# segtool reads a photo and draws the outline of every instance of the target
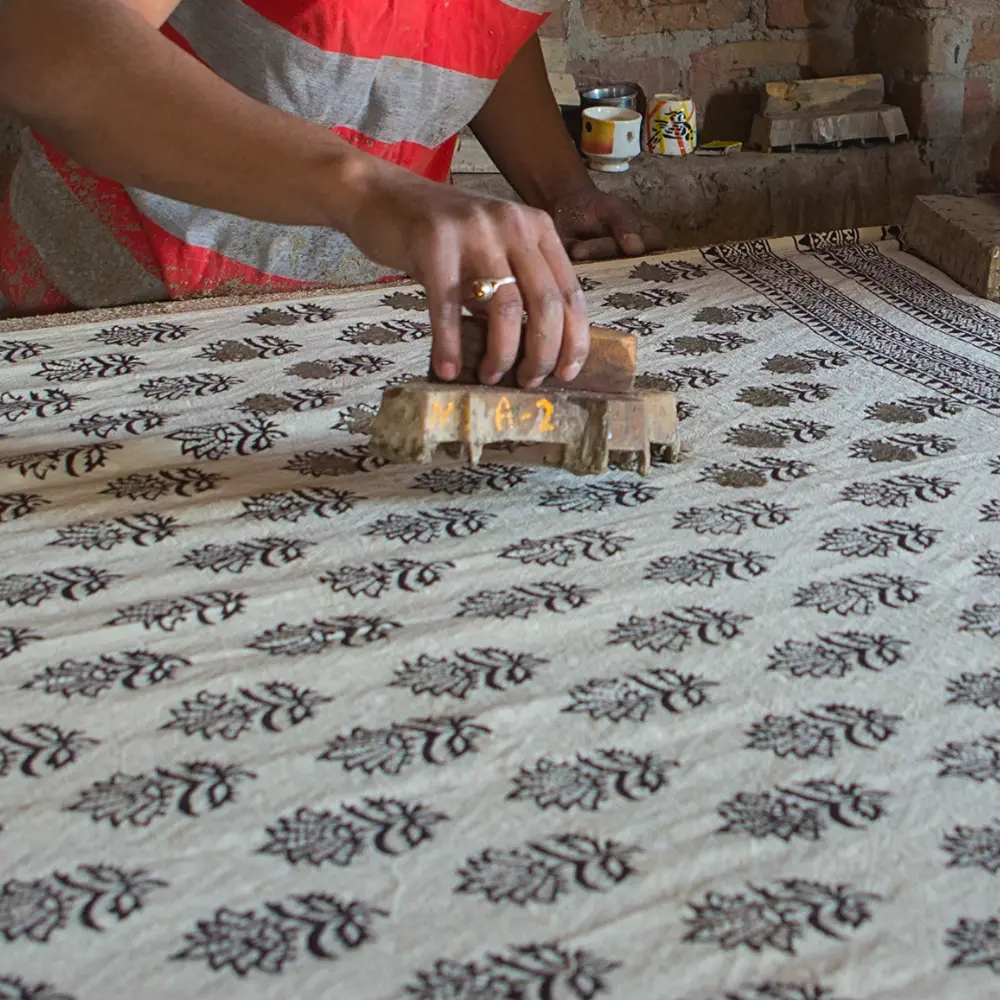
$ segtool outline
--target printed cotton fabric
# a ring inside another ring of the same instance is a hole
[[[0,329],[0,859],[0,995],[6,1000],[340,997],[351,1000],[915,1000],[986,1000],[1000,994],[1000,438],[1000,313],[905,252],[890,229],[729,246],[582,268],[594,321],[638,334],[644,386],[678,389],[684,458],[643,478],[620,470],[586,479],[499,450],[483,465],[382,466],[367,453],[367,434],[382,388],[426,372],[430,334],[421,293],[410,286],[112,321],[91,316],[42,330]]]

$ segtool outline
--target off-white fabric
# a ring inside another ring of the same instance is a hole
[[[678,388],[685,454],[680,464],[583,480],[500,451],[484,466],[379,467],[367,454],[367,428],[384,386],[426,372],[430,334],[420,294],[408,286],[293,301],[0,334],[0,885],[0,996],[5,1000],[138,998],[412,1000],[986,1000],[1000,994],[1000,313],[901,250],[893,231],[837,233],[582,268],[594,322],[636,332],[646,386]]]

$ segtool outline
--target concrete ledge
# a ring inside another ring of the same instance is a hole
[[[908,143],[789,153],[744,152],[723,157],[694,156],[679,158],[640,155],[625,174],[592,174],[599,188],[622,196],[649,214],[663,228],[670,249],[685,249],[720,242],[904,223],[915,196],[939,191],[939,185],[923,160],[917,143]],[[500,197],[517,197],[502,176],[455,175],[455,185]]]

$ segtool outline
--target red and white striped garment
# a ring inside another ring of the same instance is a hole
[[[437,181],[447,180],[457,132],[481,109],[506,66],[561,0],[183,0],[162,30],[164,35],[244,93],[274,107],[327,126],[355,146]],[[323,227],[282,227],[203,209],[106,180],[77,165],[38,135],[25,133],[23,152],[0,209],[0,312],[38,313],[254,290],[292,291],[320,284],[358,283],[384,277],[387,272],[362,256],[344,235]]]

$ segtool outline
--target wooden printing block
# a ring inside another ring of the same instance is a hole
[[[604,328],[590,326],[590,348],[586,362],[577,377],[571,383],[564,383],[552,376],[544,380],[539,388],[617,393],[629,392],[633,389],[637,366],[637,340],[634,335]],[[461,371],[452,384],[479,384],[478,368],[486,353],[488,326],[484,318],[464,316],[461,323],[461,346],[462,362]],[[516,373],[523,356],[523,347],[514,364],[498,385],[502,387],[516,387]],[[431,369],[427,378],[434,383],[439,381]]]
[[[905,226],[903,240],[908,249],[944,273],[973,294],[992,301],[1000,301],[1000,196],[990,195],[975,197],[943,196],[921,196],[916,198]]]
[[[391,462],[431,462],[439,449],[451,454],[457,448],[471,465],[478,465],[484,446],[506,443],[542,444],[556,448],[560,466],[578,475],[601,474],[613,464],[647,474],[653,457],[677,462],[679,453],[676,395],[671,392],[632,392],[618,395],[562,390],[554,392],[423,382],[415,382],[385,390],[372,427],[370,453]]]

